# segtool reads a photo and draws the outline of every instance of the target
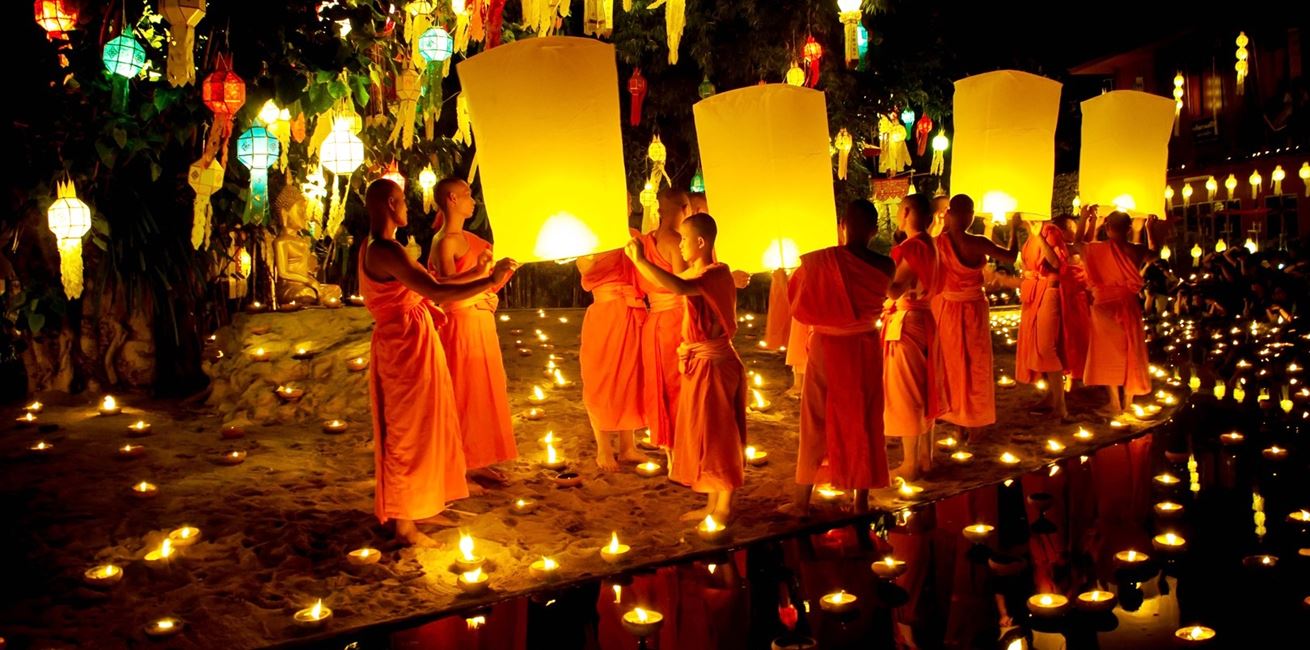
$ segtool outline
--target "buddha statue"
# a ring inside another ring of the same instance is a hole
[[[339,286],[320,284],[317,280],[318,261],[313,249],[313,240],[304,233],[308,224],[306,210],[307,201],[300,188],[295,183],[288,183],[278,195],[274,207],[280,223],[280,232],[273,243],[276,274],[276,292],[279,303],[287,304],[293,301],[299,305],[312,305],[334,297],[340,299],[341,293]]]

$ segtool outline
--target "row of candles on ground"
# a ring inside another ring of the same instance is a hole
[[[351,295],[343,299],[333,296],[322,300],[319,305],[326,308],[333,309],[340,308],[346,304],[357,307],[363,306],[365,302],[363,297],[359,295]],[[256,300],[246,304],[245,311],[252,314],[267,312],[271,306]],[[288,312],[300,310],[302,306],[293,300],[279,305],[278,310]]]

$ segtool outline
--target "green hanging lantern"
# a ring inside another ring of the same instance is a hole
[[[698,167],[691,181],[690,188],[690,192],[701,193],[705,192],[705,185],[702,170]]]
[[[251,178],[250,195],[243,218],[244,223],[263,224],[268,212],[268,169],[279,160],[281,147],[279,141],[263,126],[256,125],[249,128],[238,137],[237,146],[237,157],[239,162],[249,169]]]
[[[431,27],[420,35],[418,42],[420,55],[428,62],[444,62],[452,56],[454,43],[453,39],[447,31],[440,27]]]
[[[709,79],[706,75],[703,80],[699,85],[698,90],[699,97],[703,99],[710,97],[716,93],[716,89],[712,82]]]
[[[126,109],[129,80],[139,74],[145,65],[146,55],[144,48],[135,38],[127,34],[121,34],[105,44],[102,53],[102,61],[106,70],[111,76],[114,106],[121,111]]]

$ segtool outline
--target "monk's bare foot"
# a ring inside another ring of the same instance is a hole
[[[397,520],[395,530],[397,538],[401,540],[408,545],[424,548],[436,548],[440,545],[429,536],[419,531],[416,525],[413,521],[401,520]]]
[[[680,518],[681,521],[699,521],[712,514],[712,510],[708,508],[703,508],[695,510],[683,514]]]
[[[486,489],[479,484],[471,480],[467,480],[467,487],[470,498],[484,495],[486,493]]]
[[[612,453],[605,453],[603,454],[598,454],[596,460],[598,467],[605,472],[617,472],[619,469],[619,464]]]
[[[426,525],[431,525],[448,528],[455,527],[459,525],[455,520],[443,514],[438,514],[428,518],[420,520],[415,523],[420,523]]]
[[[648,461],[649,459],[646,455],[634,449],[630,449],[621,453],[619,459],[620,462],[629,463],[642,463]]]
[[[811,514],[808,504],[799,504],[795,502],[789,502],[776,508],[776,512],[786,516],[798,518],[808,518]]]
[[[483,482],[501,485],[506,485],[508,482],[508,476],[502,471],[494,467],[488,466],[480,468],[469,470],[467,474],[469,478]]]

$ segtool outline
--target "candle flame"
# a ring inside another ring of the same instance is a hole
[[[481,581],[483,576],[482,568],[478,567],[473,570],[463,573],[462,576],[463,580],[468,583],[475,583]]]
[[[612,536],[610,541],[606,549],[609,553],[613,554],[617,554],[620,550],[620,546],[616,531],[612,531]]]
[[[707,565],[708,574],[714,575],[717,568],[717,564],[711,563]]]
[[[1047,382],[1043,379],[1039,379],[1035,384],[1035,388],[1040,391],[1046,391],[1049,387]]]
[[[1009,451],[1005,451],[1000,458],[1001,462],[1008,464],[1014,464],[1018,463],[1020,459]]]
[[[754,401],[754,405],[757,409],[761,409],[765,407],[766,403],[760,391],[756,389],[752,389],[752,392]]]
[[[1046,444],[1047,449],[1053,452],[1060,452],[1064,450],[1065,446],[1061,443],[1053,439],[1049,439]]]
[[[537,385],[534,385],[532,398],[537,401],[544,401],[545,397],[544,393],[541,387]]]
[[[171,619],[161,619],[156,622],[155,627],[159,630],[171,630],[174,626],[174,621]]]
[[[557,569],[559,565],[556,561],[551,558],[543,556],[542,559],[542,568],[548,571],[552,571]]]
[[[895,562],[892,556],[888,556],[884,559],[884,563],[889,567],[895,567]]]
[[[105,396],[102,402],[102,408],[106,410],[111,410],[117,408],[116,399],[112,396]]]
[[[703,523],[703,528],[708,532],[713,532],[721,529],[722,527],[713,517],[712,515],[707,515]]]
[[[1137,404],[1133,404],[1132,408],[1134,415],[1140,418],[1146,415],[1145,409],[1141,406]]]
[[[613,584],[612,587],[614,594],[614,604],[621,604],[622,587],[618,584]]]
[[[140,430],[144,429],[147,425],[143,420],[139,420],[131,426],[133,429]]]
[[[516,507],[521,508],[525,506],[527,502],[523,499],[518,499],[515,503]]]
[[[752,446],[747,446],[745,449],[745,457],[749,460],[753,460],[757,453],[756,447]]]
[[[136,485],[135,488],[137,491],[144,492],[149,490],[152,485],[145,481],[142,481]]]
[[[1126,556],[1126,559],[1131,562],[1136,561],[1138,553],[1134,550],[1129,550]]]
[[[1039,601],[1041,605],[1047,607],[1051,606],[1053,602],[1053,598],[1049,595],[1044,594],[1040,597]]]
[[[563,376],[560,370],[558,368],[554,370],[554,377],[555,381],[558,386],[566,386],[568,382],[566,380]]]
[[[466,625],[468,630],[478,630],[485,624],[486,620],[485,616],[480,615],[466,618]]]
[[[642,608],[638,607],[633,610],[635,615],[638,622],[643,623],[648,622],[649,618],[647,612]]]
[[[169,558],[173,553],[173,549],[171,541],[165,537],[159,549],[159,556],[162,558]]]
[[[762,375],[756,373],[753,378],[753,383],[756,388],[760,388],[763,387],[763,382]]]
[[[321,597],[316,602],[310,610],[309,614],[311,618],[316,620],[322,618],[322,610],[323,610]]]
[[[553,463],[559,462],[557,460],[557,453],[555,448],[552,444],[548,444],[547,448],[548,462]]]
[[[552,431],[548,431],[546,435],[543,439],[548,445],[553,444],[554,440],[555,441],[554,437],[553,430]]]
[[[466,534],[461,533],[459,544],[459,548],[463,558],[466,561],[473,561],[475,558],[473,554],[474,546],[474,541],[472,537]]]
[[[38,411],[43,409],[43,405],[40,401],[35,401],[25,407],[26,410],[31,411]]]

